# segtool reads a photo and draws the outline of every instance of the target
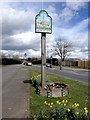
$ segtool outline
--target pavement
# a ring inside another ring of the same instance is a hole
[[[2,116],[2,68],[0,64],[0,120],[1,120]]]
[[[2,68],[2,118],[27,118],[28,116],[28,87],[29,85],[23,81],[27,81],[28,79],[28,73],[26,69],[19,65],[10,65],[12,66],[7,66]]]
[[[64,70],[77,71],[79,71],[90,72],[90,69],[77,68],[73,67],[70,67],[66,66],[68,67],[64,66],[61,68]],[[58,66],[53,66],[55,69],[59,69],[60,71],[60,67]]]

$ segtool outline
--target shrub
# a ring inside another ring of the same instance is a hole
[[[34,76],[30,78],[30,84],[32,84],[32,86],[36,88],[40,85],[40,81],[37,79],[41,76],[39,74],[38,76]]]

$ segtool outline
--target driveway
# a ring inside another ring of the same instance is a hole
[[[6,66],[2,68],[2,118],[27,118],[28,114],[28,88],[29,88],[28,84],[23,81],[28,80],[28,71],[20,65],[9,65],[11,66]]]

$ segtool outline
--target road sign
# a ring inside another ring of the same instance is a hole
[[[35,32],[38,33],[52,33],[52,19],[45,10],[41,10],[37,16],[36,14],[35,21]]]
[[[52,33],[52,19],[45,10],[41,10],[37,16],[36,14],[35,21],[35,32],[37,33],[41,33],[41,56],[42,60],[41,69],[41,84],[42,88],[44,88],[45,80],[45,73],[46,59],[46,33]]]
[[[50,59],[54,58],[52,57],[51,55]]]

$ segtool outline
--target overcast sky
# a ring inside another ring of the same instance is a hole
[[[83,58],[83,59],[88,57],[88,22],[89,18],[88,13],[88,2],[84,0],[79,0],[82,2],[46,2],[43,0],[44,1],[42,5],[42,1],[40,2],[1,2],[0,5],[0,24],[1,34],[0,39],[2,36],[2,49],[4,53],[11,55],[15,55],[24,56],[25,53],[27,53],[27,57],[40,57],[41,55],[41,33],[35,33],[35,16],[43,9],[47,11],[48,13],[52,18],[52,34],[47,34],[46,37],[46,44],[48,56],[50,57],[53,47],[53,46],[55,43],[55,38],[62,38],[62,40],[66,40],[71,42],[73,45],[74,50],[71,54],[70,57],[77,58]]]

